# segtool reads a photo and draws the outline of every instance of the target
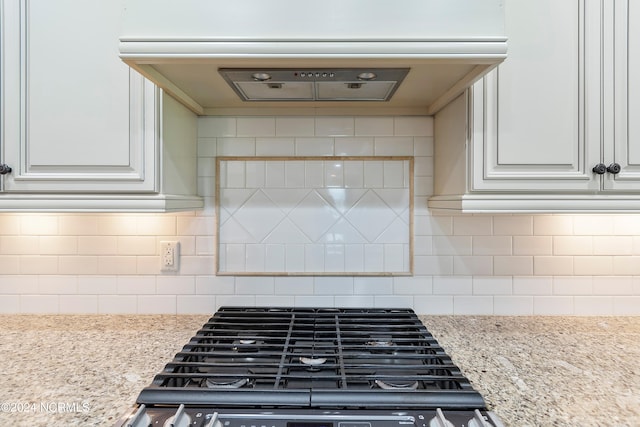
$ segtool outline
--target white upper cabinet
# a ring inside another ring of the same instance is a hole
[[[167,128],[178,124],[176,118],[164,123],[166,106],[161,91],[121,61],[118,54],[118,39],[124,6],[124,1],[76,0],[4,0],[0,2],[2,23],[1,37],[2,59],[2,162],[12,168],[11,173],[4,175],[0,210],[38,210],[161,211],[202,206],[201,200],[196,197],[195,155],[195,130],[185,133],[184,140],[173,142],[183,144],[194,156],[185,176],[171,176],[181,182],[185,178],[193,182],[185,188],[181,183],[179,193],[172,193],[176,187],[165,176],[163,154],[171,142],[164,139]],[[195,115],[182,117],[195,128]]]
[[[607,33],[613,36],[614,46],[604,60],[610,77],[605,81],[609,86],[608,96],[604,105],[605,131],[606,140],[604,145],[603,162],[607,165],[614,163],[620,164],[620,171],[617,175],[605,174],[604,189],[618,191],[638,191],[640,187],[640,27],[640,4],[634,0],[617,0],[613,2],[605,2],[606,23],[610,26]]]
[[[435,208],[459,209],[471,212],[513,212],[626,211],[640,209],[640,198],[631,194],[640,190],[640,125],[632,120],[640,114],[640,30],[628,25],[640,19],[640,6],[629,0],[543,0],[532,2],[509,0],[505,2],[505,25],[509,41],[508,58],[467,93],[436,116],[435,193],[429,204]],[[465,130],[456,129],[455,124],[467,123]]]

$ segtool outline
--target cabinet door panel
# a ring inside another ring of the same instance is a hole
[[[6,94],[5,107],[15,119],[5,122],[5,158],[14,171],[4,183],[6,192],[152,192],[158,189],[155,181],[156,89],[118,59],[118,35],[124,2],[92,0],[3,0],[4,18],[6,87],[12,87]]]
[[[546,0],[531,2],[511,0],[505,2],[506,31],[509,36],[508,59],[473,88],[473,190],[550,191],[579,191],[598,189],[599,181],[593,178],[592,165],[598,162],[599,156],[600,34],[600,9],[598,0]]]
[[[631,24],[640,22],[640,4],[634,0],[618,0],[605,3],[605,11],[613,17],[604,21],[612,25],[611,32],[614,36],[612,48],[608,50],[609,60],[604,63],[608,65],[609,77],[605,82],[613,95],[609,103],[612,107],[605,110],[605,160],[607,164],[615,162],[621,165],[621,172],[617,175],[607,174],[605,182],[605,189],[620,191],[637,191],[640,187],[640,26]]]

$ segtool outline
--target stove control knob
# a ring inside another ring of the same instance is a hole
[[[223,426],[222,422],[218,419],[218,414],[216,411],[206,423],[203,427],[223,427]]]
[[[474,417],[468,421],[467,426],[470,427],[493,427],[490,423],[486,421],[484,417],[480,412],[479,410],[475,410],[474,413]]]
[[[191,419],[185,411],[184,404],[181,404],[175,414],[166,420],[163,427],[188,427],[191,423]]]
[[[429,425],[429,427],[455,427],[454,424],[447,420],[442,411],[439,407],[436,411],[436,416],[430,420]]]
[[[146,414],[146,409],[144,404],[142,404],[128,422],[125,422],[124,427],[146,427],[151,424],[151,419],[147,413]]]

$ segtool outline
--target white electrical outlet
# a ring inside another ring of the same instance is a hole
[[[173,272],[178,271],[179,249],[179,242],[175,241],[160,241],[160,251],[161,271],[169,272]]]

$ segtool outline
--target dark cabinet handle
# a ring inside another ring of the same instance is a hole
[[[598,163],[600,164],[595,165],[592,169],[593,172],[600,175],[604,174],[607,170],[607,166],[602,163]]]
[[[0,175],[4,175],[9,173],[13,170],[8,165],[4,164],[0,164]]]
[[[621,170],[621,166],[617,163],[613,163],[607,167],[606,170],[609,172],[613,174],[618,174]]]

